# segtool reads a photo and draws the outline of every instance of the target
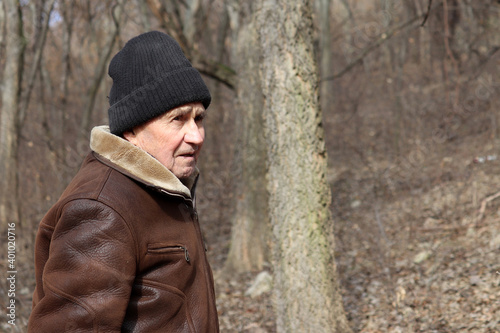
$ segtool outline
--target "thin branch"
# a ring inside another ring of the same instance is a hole
[[[339,72],[331,76],[325,78],[320,81],[327,81],[334,80],[342,76],[348,72],[357,65],[361,63],[365,57],[380,46],[391,38],[398,32],[413,24],[416,21],[421,18],[421,16],[417,16],[402,24],[388,31],[381,34],[378,39],[362,51],[360,55],[356,59],[350,63],[343,69]]]
[[[400,31],[412,25],[413,23],[422,18],[423,15],[419,15],[391,29],[381,34],[380,34],[378,39],[362,51],[360,55],[343,69],[339,72],[331,76],[325,78],[321,80],[322,82],[327,81],[334,80],[342,76],[348,72],[353,68],[362,62],[365,57],[390,39],[396,34]],[[438,6],[435,6],[428,11],[430,12]]]
[[[154,16],[158,19],[163,29],[173,37],[179,44],[189,60],[190,60],[193,66],[203,74],[214,79],[232,89],[234,89],[236,82],[236,73],[233,68],[208,58],[201,54],[192,41],[189,41],[182,31],[181,27],[182,25],[179,16],[179,12],[171,14],[167,12],[167,10],[163,3],[150,0],[146,1],[146,2]],[[177,25],[172,21],[177,20]],[[177,17],[173,20],[171,16]]]
[[[425,24],[429,16],[431,9],[432,4],[432,0],[429,0],[428,5],[427,11],[423,20],[420,26],[423,27]]]
[[[500,192],[498,192],[485,198],[481,203],[481,204],[476,222],[476,224],[480,223],[484,216],[485,211],[486,207],[487,204],[492,201],[499,197],[500,197]]]
[[[454,71],[457,78],[459,75],[458,63],[454,56],[449,43],[449,38],[451,37],[450,32],[448,18],[448,7],[447,0],[443,0],[443,14],[444,32],[445,30],[444,39],[444,43],[446,52],[451,62]],[[453,102],[453,107],[458,106],[459,94],[459,82],[457,81],[455,88],[455,98]],[[445,64],[446,66],[446,61]]]

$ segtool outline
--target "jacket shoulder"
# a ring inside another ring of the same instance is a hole
[[[110,197],[112,192],[119,193],[127,193],[133,187],[137,186],[134,181],[117,171],[97,160],[91,151],[84,160],[79,170],[68,185],[58,200],[47,213],[45,217],[42,221],[42,224],[49,225],[53,225],[58,219],[67,204],[73,202],[81,200],[85,201],[89,200],[103,203],[112,209],[116,210],[115,204],[114,206]]]

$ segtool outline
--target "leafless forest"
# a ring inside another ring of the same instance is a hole
[[[328,157],[327,181],[331,191],[331,224],[335,236],[335,261],[347,321],[354,332],[500,332],[500,2],[495,0],[315,0],[310,18],[314,24],[313,49],[317,65],[319,99]],[[131,37],[154,28],[175,36],[194,65],[201,71],[212,92],[212,103],[206,120],[207,138],[200,166],[202,177],[197,191],[198,208],[216,281],[216,292],[222,332],[277,332],[272,288],[255,295],[246,292],[261,271],[273,273],[273,259],[267,255],[272,247],[273,237],[259,237],[267,233],[266,159],[286,157],[287,151],[261,158],[263,139],[272,129],[261,112],[266,97],[254,81],[254,75],[266,65],[266,58],[244,45],[253,38],[253,23],[261,34],[270,31],[250,14],[262,10],[256,4],[278,3],[281,1],[189,0],[184,1],[148,0],[2,0],[0,4],[1,249],[0,250],[2,278],[8,270],[8,221],[15,220],[16,259],[16,326],[7,323],[9,280],[0,281],[0,332],[25,332],[34,287],[33,245],[38,223],[77,171],[88,150],[88,138],[92,126],[107,124],[108,94],[112,82],[106,73],[110,59]],[[244,215],[254,227],[252,232],[239,226],[238,218]],[[11,29],[22,29],[23,38],[12,38]],[[20,14],[22,24],[11,24],[8,19]]]

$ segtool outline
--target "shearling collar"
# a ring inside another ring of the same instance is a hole
[[[184,183],[179,180],[174,174],[148,153],[122,138],[111,133],[108,126],[97,126],[92,129],[90,141],[90,147],[95,153],[108,160],[113,164],[124,170],[135,179],[147,185],[175,194],[180,194],[191,199],[191,192],[195,183],[198,174],[198,170]]]

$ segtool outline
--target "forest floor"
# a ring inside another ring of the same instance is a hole
[[[402,182],[400,174],[395,175],[390,187],[381,176],[389,163],[381,160],[368,159],[369,163],[359,163],[331,153],[331,159],[342,160],[344,164],[330,170],[329,177],[332,187],[332,211],[335,224],[337,265],[345,310],[354,332],[374,333],[379,332],[500,332],[500,197],[495,196],[500,192],[500,158],[495,159],[497,149],[479,136],[449,146],[443,145],[441,151],[429,151]],[[205,228],[210,257],[216,280],[216,290],[221,332],[271,333],[276,331],[271,290],[255,298],[245,294],[259,272],[228,276],[221,273],[228,249],[231,227],[228,223],[215,223],[216,213],[205,216],[212,228]],[[16,326],[8,325],[4,305],[0,310],[1,315],[0,332],[24,332],[31,307],[31,295],[34,284],[32,266],[18,259]],[[0,298],[5,306],[7,297],[7,282],[4,278],[0,285]]]
[[[393,176],[396,180],[391,188],[381,177],[389,162],[351,163],[329,171],[333,198],[332,207],[336,233],[336,259],[345,310],[354,332],[374,333],[379,332],[500,332],[500,158],[496,155],[498,150],[489,138],[479,136],[443,145],[426,153],[402,181],[400,174]],[[245,294],[259,272],[229,277],[220,275],[228,243],[230,226],[222,226],[221,230],[213,230],[209,235],[218,250],[212,251],[222,332],[240,332],[259,333],[276,331],[271,292],[253,298]],[[346,161],[344,156],[332,155],[332,159]]]

